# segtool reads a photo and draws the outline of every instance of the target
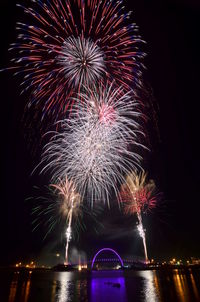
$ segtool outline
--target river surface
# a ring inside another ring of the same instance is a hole
[[[148,302],[165,301],[178,301],[190,302],[200,301],[200,270],[188,270],[184,271],[178,270],[173,270],[169,271],[108,271],[78,272],[53,272],[49,271],[39,272],[12,272],[0,271],[0,302],[19,302],[69,302],[78,301],[101,302],[130,302],[144,301]]]

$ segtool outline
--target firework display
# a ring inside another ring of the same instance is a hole
[[[142,73],[144,52],[140,48],[143,41],[137,32],[138,28],[136,24],[130,22],[131,12],[124,12],[123,1],[109,0],[52,0],[38,1],[32,0],[30,8],[19,4],[28,18],[28,24],[17,22],[17,28],[18,34],[16,43],[12,44],[9,50],[14,53],[15,57],[12,61],[13,66],[7,68],[15,71],[14,75],[21,75],[22,81],[22,92],[29,91],[30,97],[26,110],[30,113],[30,118],[39,121],[38,125],[40,131],[53,126],[56,131],[47,132],[45,136],[48,140],[44,148],[41,161],[39,165],[40,173],[48,173],[51,188],[58,194],[54,204],[59,206],[59,213],[65,219],[66,237],[65,262],[69,265],[69,247],[75,218],[79,217],[83,210],[83,201],[88,200],[92,206],[100,203],[109,204],[111,196],[119,196],[119,189],[122,184],[120,199],[123,203],[126,214],[136,214],[138,221],[138,231],[143,240],[146,261],[148,259],[145,234],[142,221],[142,213],[154,208],[156,204],[155,192],[155,185],[153,181],[147,182],[145,173],[138,174],[137,171],[142,169],[143,152],[146,148],[144,120],[145,114],[139,90],[143,89]],[[44,213],[51,211],[55,207],[51,204]]]
[[[138,50],[138,45],[143,42],[137,32],[137,26],[129,21],[131,12],[125,13],[122,5],[122,1],[107,1],[91,0],[87,1],[71,0],[66,0],[38,1],[32,0],[32,7],[25,7],[19,4],[18,6],[23,9],[29,20],[29,24],[25,24],[21,22],[17,22],[17,29],[18,33],[17,42],[11,45],[10,49],[16,56],[13,60],[15,74],[21,74],[23,79],[22,84],[23,90],[30,90],[31,94],[30,101],[27,108],[33,107],[42,120],[48,117],[52,123],[66,115],[67,112],[73,104],[71,96],[83,89],[83,85],[88,86],[93,86],[104,82],[105,80],[111,82],[115,79],[117,83],[127,89],[136,85],[141,86],[141,80],[142,58],[145,54]]]
[[[68,79],[69,85],[79,89],[97,82],[105,73],[105,63],[103,58],[103,54],[98,46],[93,42],[88,39],[78,37],[78,38],[73,37],[69,37],[64,43],[61,53],[58,58],[58,62],[62,65],[64,74]]]
[[[68,252],[69,248],[69,244],[72,238],[72,224],[75,228],[75,226],[80,225],[80,219],[85,211],[82,201],[82,197],[77,193],[73,182],[66,178],[63,180],[57,180],[57,184],[50,184],[48,189],[48,193],[47,197],[39,196],[40,203],[33,208],[32,214],[35,218],[33,222],[34,229],[38,229],[42,225],[44,225],[46,229],[46,233],[44,238],[46,238],[49,233],[56,228],[56,225],[64,225],[65,231],[66,244],[65,249],[65,263],[68,264],[69,262],[69,257]]]
[[[66,177],[64,182],[61,181],[59,184],[52,184],[51,186],[55,188],[60,196],[62,201],[61,205],[60,210],[62,214],[66,219],[67,224],[66,235],[66,240],[65,259],[65,263],[68,264],[69,262],[68,254],[69,244],[70,241],[72,236],[72,222],[73,216],[78,216],[80,213],[80,209],[81,197],[77,192],[76,194],[76,189],[72,181],[69,181]]]
[[[76,110],[72,111],[70,118],[61,122],[60,131],[55,134],[49,143],[45,147],[43,158],[45,165],[43,169],[53,171],[52,179],[55,181],[58,177],[64,178],[66,176],[73,180],[79,193],[84,197],[85,193],[92,203],[95,200],[109,201],[109,193],[111,187],[117,194],[117,186],[124,181],[124,175],[139,166],[141,157],[138,153],[133,151],[135,147],[143,147],[139,141],[139,135],[143,135],[138,122],[141,114],[138,110],[136,101],[132,98],[130,93],[123,94],[120,88],[114,89],[112,85],[110,87],[102,88],[98,92],[88,89],[86,94],[81,95],[83,102],[77,101],[77,105]]]
[[[146,243],[146,238],[145,231],[143,225],[142,218],[142,214],[153,209],[156,205],[156,188],[155,184],[153,180],[147,181],[147,175],[144,171],[140,173],[133,172],[129,174],[126,178],[126,182],[122,186],[121,191],[120,198],[123,202],[124,208],[125,213],[130,215],[137,214],[138,223],[137,227],[139,234],[143,241],[143,244],[146,262],[148,262],[148,257]]]
[[[126,183],[122,186],[121,195],[123,201],[126,205],[125,210],[126,214],[143,213],[149,211],[155,207],[157,199],[156,188],[154,181],[152,180],[147,181],[147,175],[148,174],[143,171],[139,173],[134,172],[130,173],[126,178]]]

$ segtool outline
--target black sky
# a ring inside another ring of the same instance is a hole
[[[150,257],[161,258],[175,256],[200,256],[200,246],[199,233],[200,225],[199,212],[200,208],[199,187],[199,150],[198,146],[199,136],[199,63],[200,45],[199,41],[200,11],[199,1],[191,0],[164,0],[160,1],[152,0],[132,0],[124,2],[128,9],[133,10],[132,20],[139,25],[141,35],[147,42],[145,49],[148,55],[144,62],[147,68],[145,76],[152,88],[157,118],[157,127],[152,128],[152,151],[146,161],[150,176],[154,178],[158,187],[164,194],[164,200],[153,214],[145,219],[147,230],[149,251]],[[11,263],[17,259],[39,255],[43,249],[53,251],[60,248],[58,243],[51,244],[51,240],[43,242],[40,234],[32,234],[31,229],[30,207],[24,200],[33,194],[33,185],[43,186],[42,180],[36,176],[30,177],[31,171],[37,163],[38,157],[32,154],[24,137],[24,126],[21,121],[26,100],[24,96],[20,96],[19,79],[13,78],[11,73],[0,73],[1,99],[1,170],[2,174],[1,189],[0,231],[1,245],[1,263]],[[101,247],[105,245],[114,247],[122,253],[141,253],[138,249],[137,236],[130,232],[130,225],[126,225],[115,209],[115,219],[109,212],[104,220],[106,227],[99,236],[83,234],[83,239],[77,245],[90,254],[95,252],[97,246]],[[9,55],[7,50],[10,43],[15,42],[15,24],[18,19],[18,10],[15,6],[15,1],[0,1],[0,31],[1,43],[0,68],[9,65]],[[122,236],[113,236],[116,232]]]

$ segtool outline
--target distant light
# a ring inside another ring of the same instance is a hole
[[[79,265],[78,268],[79,271],[83,270],[82,269],[81,265]]]
[[[57,252],[56,257],[60,257],[60,254],[58,253]]]

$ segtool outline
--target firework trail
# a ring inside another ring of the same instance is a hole
[[[45,240],[53,231],[61,234],[61,238],[63,241],[63,229],[65,230],[64,235],[64,239],[66,243],[65,250],[65,263],[67,263],[66,256],[69,260],[68,252],[71,239],[79,239],[80,233],[83,232],[87,232],[92,224],[92,230],[97,234],[102,230],[103,224],[99,222],[98,216],[102,214],[104,208],[99,205],[92,209],[88,203],[83,202],[83,198],[77,193],[73,183],[65,178],[63,181],[57,180],[57,184],[52,184],[43,188],[34,187],[37,191],[36,195],[28,198],[25,200],[33,203],[31,213],[33,218],[32,223],[32,230],[35,231],[40,230],[41,235],[41,226],[43,227],[44,233],[43,239]],[[46,193],[44,195],[44,189],[46,189]]]
[[[69,246],[72,236],[72,223],[74,228],[81,224],[79,220],[82,216],[85,209],[83,205],[81,196],[77,193],[73,182],[66,178],[63,180],[58,180],[56,184],[51,184],[48,189],[50,189],[51,195],[48,194],[48,198],[41,197],[37,198],[40,202],[39,206],[34,206],[32,213],[36,217],[32,222],[34,226],[33,230],[36,230],[43,223],[47,231],[45,237],[54,229],[57,223],[61,224],[63,227],[63,223],[66,230],[65,234],[66,238],[65,259],[65,263],[69,263],[69,258],[68,254]]]
[[[37,113],[43,122],[41,127],[45,127],[44,119],[49,119],[53,122],[64,117],[66,118],[66,113],[73,105],[71,95],[82,90],[83,86],[92,86],[107,81],[111,83],[115,78],[117,84],[127,89],[132,87],[141,85],[142,58],[145,53],[138,51],[138,45],[142,42],[141,37],[137,34],[138,28],[134,23],[130,23],[129,19],[131,12],[125,13],[122,5],[122,1],[110,0],[101,1],[97,0],[79,1],[81,0],[64,0],[40,1],[32,0],[32,7],[25,7],[18,4],[24,11],[28,18],[28,25],[21,22],[17,22],[17,29],[18,33],[17,42],[11,45],[10,49],[16,56],[12,61],[14,67],[10,68],[16,71],[15,75],[20,74],[23,79],[21,84],[22,88],[22,92],[29,90],[31,91],[31,97],[27,107],[37,109]]]
[[[148,256],[146,244],[146,237],[142,219],[142,213],[149,211],[155,207],[157,199],[156,190],[155,184],[153,180],[147,181],[147,175],[144,171],[138,174],[135,172],[131,172],[126,178],[126,182],[122,186],[120,195],[120,199],[124,202],[124,210],[126,214],[132,214],[130,215],[137,214],[138,223],[137,227],[140,237],[142,238],[146,262],[148,262]]]
[[[68,249],[69,251],[69,245],[72,235],[72,222],[73,216],[77,217],[80,213],[80,209],[81,197],[76,191],[75,187],[72,181],[68,181],[67,176],[64,181],[62,181],[58,184],[52,184],[51,186],[56,189],[56,190],[61,197],[62,199],[62,204],[60,210],[63,216],[66,217],[67,224],[66,235],[66,240],[65,259],[65,263],[68,264],[69,262]]]
[[[87,89],[87,93],[81,95],[83,102],[77,101],[77,106],[72,112],[70,118],[65,120],[61,121],[60,132],[56,132],[45,147],[42,159],[42,172],[50,170],[53,182],[58,178],[62,179],[66,176],[73,181],[76,186],[78,192],[84,197],[85,193],[92,204],[94,200],[101,200],[108,201],[111,188],[117,195],[117,186],[124,181],[124,176],[134,168],[140,165],[141,157],[137,152],[138,148],[145,148],[140,142],[140,138],[144,135],[138,122],[142,116],[138,109],[138,104],[132,97],[130,93],[123,93],[121,88],[113,88],[113,84],[109,87],[108,86],[99,90],[93,90]]]

